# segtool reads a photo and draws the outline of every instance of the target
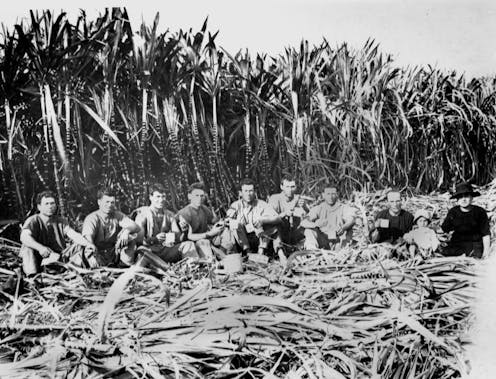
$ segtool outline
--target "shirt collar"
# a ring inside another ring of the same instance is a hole
[[[243,208],[247,208],[251,209],[255,207],[258,203],[258,199],[254,199],[253,203],[251,204],[247,203],[244,199],[241,199],[241,203]]]
[[[340,200],[337,200],[335,204],[333,205],[327,204],[329,203],[324,202],[325,206],[330,210],[333,211],[337,209],[341,206],[342,202],[341,204]]]
[[[51,216],[47,216],[40,213],[39,214],[39,215],[43,222],[47,223],[48,222],[52,222],[56,219],[56,215]]]

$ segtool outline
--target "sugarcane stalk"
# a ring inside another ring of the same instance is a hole
[[[245,177],[251,176],[251,160],[252,156],[251,135],[251,129],[250,112],[248,102],[247,104],[247,108],[244,115],[244,125],[245,149],[245,162],[244,173]]]

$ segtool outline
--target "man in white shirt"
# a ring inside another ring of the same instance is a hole
[[[305,228],[305,248],[310,249],[316,249],[320,248],[331,249],[339,248],[346,245],[351,242],[352,236],[352,229],[355,222],[355,210],[349,206],[339,201],[339,195],[336,187],[332,185],[326,185],[322,194],[323,202],[310,209],[307,216],[300,224]]]

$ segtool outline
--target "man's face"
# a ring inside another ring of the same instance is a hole
[[[338,193],[336,188],[332,187],[328,188],[325,188],[323,193],[322,196],[325,202],[330,205],[334,205],[337,202],[338,198]]]
[[[389,207],[390,210],[394,212],[398,212],[401,210],[402,202],[400,193],[396,192],[390,192],[387,196],[388,203]]]
[[[284,180],[282,184],[281,185],[281,189],[284,195],[289,198],[292,199],[296,191],[296,185],[295,181],[290,181]]]
[[[251,203],[255,198],[255,192],[254,185],[242,185],[241,190],[241,196],[244,201],[248,203]]]
[[[206,196],[205,191],[201,189],[195,189],[190,193],[188,194],[188,198],[190,202],[191,205],[198,207],[203,203]]]
[[[166,201],[166,197],[165,193],[157,192],[159,191],[155,191],[149,196],[151,208],[160,209],[164,208]]]
[[[472,196],[467,194],[468,195],[460,195],[462,196],[457,198],[457,203],[460,207],[465,208],[469,207],[471,205],[473,198]]]
[[[109,196],[105,195],[101,198],[97,200],[99,208],[104,214],[108,214],[112,213],[115,209],[116,199],[115,201],[115,196]]]
[[[37,206],[40,213],[41,214],[49,217],[55,214],[57,210],[57,206],[55,198],[51,197],[43,197],[41,200],[40,204]]]

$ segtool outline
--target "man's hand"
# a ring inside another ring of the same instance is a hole
[[[215,225],[207,234],[208,237],[214,237],[220,234],[221,234],[224,229],[224,226],[220,225]]]
[[[297,202],[296,207],[300,207],[301,208],[305,207],[306,201],[305,199],[300,197]]]
[[[129,242],[129,230],[127,229],[123,229],[120,234],[116,244],[116,247],[119,249],[125,247]]]
[[[371,237],[371,241],[374,243],[378,240],[379,236],[379,231],[378,229],[374,229],[371,234],[370,237]]]
[[[162,244],[166,239],[166,234],[165,232],[161,232],[156,235],[157,240]]]
[[[263,227],[264,223],[265,223],[265,219],[261,217],[261,218],[254,222],[253,225],[255,228],[259,228]]]
[[[85,249],[84,254],[89,268],[91,269],[98,268],[99,264],[96,258],[96,247],[92,244],[94,246],[86,246]],[[94,249],[92,248],[95,247]]]
[[[51,249],[45,246],[42,249],[38,250],[39,254],[43,257],[41,258],[46,258],[50,256],[50,254],[54,253],[55,252]]]
[[[187,232],[188,230],[189,225],[184,218],[180,216],[178,222],[178,224],[182,232]]]
[[[336,229],[336,236],[341,236],[344,232],[343,228],[342,227],[338,227],[340,228]]]
[[[294,210],[287,210],[281,214],[280,217],[283,218],[287,217],[288,218],[292,217],[294,214]]]

